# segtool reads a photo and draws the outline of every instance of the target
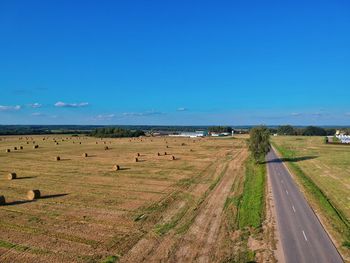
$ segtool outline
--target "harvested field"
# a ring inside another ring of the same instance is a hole
[[[4,151],[17,143],[26,143],[26,139],[14,136],[2,137],[0,144],[1,174],[5,175],[14,170],[20,175],[20,180],[7,180],[6,176],[0,177],[0,195],[4,196],[7,204],[0,206],[0,262],[101,262],[106,258],[114,256],[124,262],[149,262],[161,260],[171,262],[186,262],[190,261],[217,262],[236,258],[235,253],[254,253],[236,241],[241,232],[236,226],[234,217],[237,204],[233,203],[227,212],[226,201],[241,196],[244,179],[244,164],[248,155],[244,139],[198,139],[176,138],[167,138],[167,144],[163,138],[123,139],[108,139],[109,150],[105,151],[94,138],[82,137],[56,136],[32,136],[34,141],[40,141],[40,147],[35,149],[28,147],[20,151]],[[27,199],[27,192],[33,189],[40,189],[40,195]],[[48,160],[48,156],[63,156],[59,162]],[[164,151],[168,145],[167,156],[155,154]],[[139,160],[135,163],[135,153],[139,153]],[[175,156],[177,161],[172,161],[171,156]],[[60,142],[59,146],[55,145],[55,140]]]

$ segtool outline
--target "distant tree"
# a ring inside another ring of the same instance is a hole
[[[208,128],[209,133],[210,132],[219,133],[227,132],[230,133],[232,132],[232,128],[228,126],[212,126]]]
[[[263,161],[267,153],[269,152],[270,148],[270,134],[268,128],[264,126],[258,126],[250,130],[249,149],[253,157],[256,162],[260,162]]]
[[[327,134],[326,130],[322,128],[313,126],[309,126],[304,129],[303,134],[305,136],[326,136]]]
[[[289,125],[282,125],[284,126],[279,126],[277,132],[280,135],[296,135],[296,132],[293,126]]]

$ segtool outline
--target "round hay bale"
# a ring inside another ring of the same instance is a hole
[[[61,160],[60,156],[57,156],[53,159],[56,161],[60,161]]]
[[[114,164],[113,169],[116,171],[120,170],[120,166],[119,165],[115,165]]]
[[[26,143],[27,144],[29,144],[28,140]]]
[[[109,149],[107,145],[106,147],[105,145],[104,150],[108,150]]]
[[[30,190],[29,192],[28,190],[27,196],[28,200],[32,200],[40,198],[41,195],[40,190]]]
[[[20,146],[20,150],[23,150],[23,146]]]
[[[164,155],[167,155],[167,152],[164,152]]]
[[[8,154],[11,150],[10,149],[6,149],[6,151]]]
[[[138,158],[140,155],[140,153],[137,153]]]
[[[58,141],[57,143],[56,141],[56,145],[59,145]]]
[[[172,156],[172,160],[176,160],[175,156]]]
[[[39,148],[39,145],[35,145],[34,144],[33,149],[35,149]]]
[[[97,142],[94,144],[98,144],[98,142]]]
[[[158,151],[157,156],[160,156],[160,153]]]
[[[14,147],[14,150],[17,150],[17,147]]]
[[[88,157],[88,154],[87,153],[83,153],[82,157],[83,156],[84,157]]]
[[[182,142],[181,146],[185,146],[187,144],[183,143]]]
[[[8,173],[7,178],[9,180],[13,180],[17,178],[17,174],[14,172],[10,172],[12,173]]]
[[[139,160],[136,156],[135,161],[136,162],[140,161]]]
[[[2,195],[0,195],[0,205],[5,205],[6,204],[5,197]]]
[[[79,142],[80,145],[83,143]]]
[[[166,148],[169,148],[168,144],[167,146],[166,144]]]

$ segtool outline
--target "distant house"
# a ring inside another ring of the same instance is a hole
[[[188,137],[192,138],[208,136],[208,132],[204,131],[197,131],[193,132],[181,132],[177,134],[172,134],[168,136],[181,137]]]
[[[334,135],[342,142],[340,143],[350,144],[350,135],[346,135],[340,134],[338,135]]]

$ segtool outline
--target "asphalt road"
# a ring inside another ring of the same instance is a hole
[[[267,157],[269,175],[271,180],[273,196],[276,210],[278,225],[278,229],[280,236],[285,259],[287,263],[295,262],[299,263],[304,262],[313,263],[311,262],[319,263],[344,262],[326,232],[311,208],[293,180],[290,174],[273,150],[271,150]]]

